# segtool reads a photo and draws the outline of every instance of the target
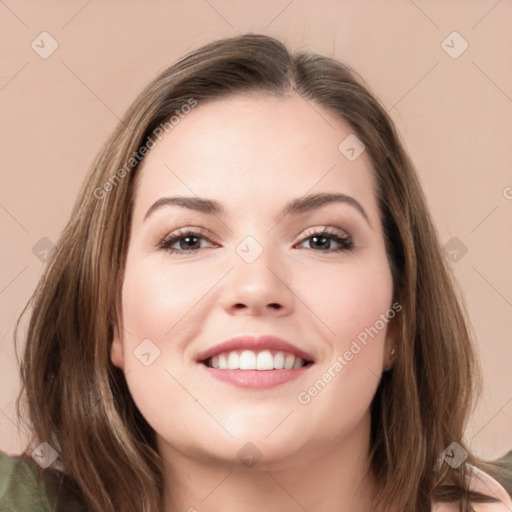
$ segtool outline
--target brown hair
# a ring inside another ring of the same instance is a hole
[[[470,510],[468,498],[485,499],[478,495],[471,496],[464,479],[465,465],[453,470],[447,463],[437,466],[441,453],[454,441],[464,447],[463,434],[475,389],[476,363],[463,303],[443,253],[417,176],[388,115],[361,79],[348,67],[332,59],[308,53],[291,54],[282,43],[267,36],[249,34],[210,43],[184,57],[151,82],[136,99],[99,154],[79,194],[70,219],[57,244],[57,248],[29,304],[32,308],[22,366],[23,393],[36,439],[58,445],[65,473],[76,483],[92,511],[162,512],[163,469],[152,431],[132,400],[122,371],[113,366],[108,357],[115,324],[122,330],[120,311],[122,282],[130,228],[136,172],[141,163],[140,152],[156,129],[193,98],[199,105],[234,94],[259,93],[281,96],[290,90],[345,120],[365,146],[371,161],[394,286],[394,299],[404,307],[398,318],[398,353],[393,369],[384,373],[371,407],[371,471],[379,485],[374,510],[392,507],[402,511],[429,512],[434,499],[460,501],[460,511]],[[467,462],[480,463],[470,456]]]

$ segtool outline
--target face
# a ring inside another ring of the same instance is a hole
[[[138,177],[122,295],[123,329],[116,331],[111,352],[112,363],[123,369],[135,403],[156,434],[161,451],[204,460],[238,461],[243,447],[269,465],[292,463],[368,435],[370,405],[393,345],[393,289],[369,159],[365,151],[352,162],[337,148],[352,131],[349,126],[320,107],[291,94],[283,98],[238,96],[197,106],[147,154]],[[242,335],[251,339],[219,348],[222,343]],[[172,197],[191,198],[173,202]],[[304,201],[315,194],[317,200]],[[295,201],[295,207],[282,212]]]

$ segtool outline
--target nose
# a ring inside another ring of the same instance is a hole
[[[224,285],[222,299],[222,306],[230,315],[245,315],[260,316],[264,315],[283,316],[289,314],[293,309],[295,296],[291,288],[291,272],[284,262],[272,251],[265,249],[254,262],[249,263],[237,254],[233,255],[233,268],[226,277],[227,281]]]

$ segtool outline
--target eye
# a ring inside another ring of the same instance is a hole
[[[201,233],[188,229],[183,229],[169,235],[162,239],[158,245],[158,249],[166,251],[170,253],[187,253],[189,254],[197,252],[200,248],[205,248],[205,245],[200,244],[202,240],[214,246],[215,245]]]
[[[323,230],[314,232],[310,234],[299,243],[302,245],[309,242],[313,250],[318,249],[317,252],[341,252],[351,250],[354,245],[352,239],[349,235],[344,235],[325,227]],[[338,248],[333,249],[331,248],[333,244],[337,244]]]
[[[182,229],[163,238],[159,243],[157,248],[172,254],[194,254],[200,249],[217,246],[200,232],[189,229]],[[304,238],[299,244],[303,246],[306,242],[310,244],[309,248],[318,252],[341,252],[351,250],[354,245],[352,239],[349,235],[343,235],[338,232],[325,227],[323,230],[313,232]],[[331,246],[338,245],[334,249]]]

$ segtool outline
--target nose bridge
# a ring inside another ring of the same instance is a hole
[[[235,248],[232,259],[232,266],[234,267],[230,273],[229,282],[224,298],[224,307],[233,311],[243,310],[258,313],[268,310],[285,312],[292,308],[293,294],[287,285],[288,273],[278,249],[277,244],[273,244],[270,237],[257,237],[249,235],[244,238]]]

